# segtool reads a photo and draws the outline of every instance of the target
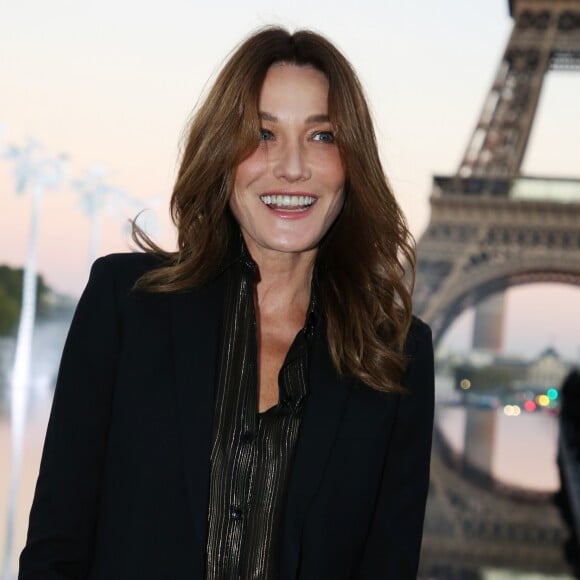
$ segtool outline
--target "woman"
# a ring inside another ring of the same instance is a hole
[[[163,252],[137,228],[134,234],[146,253],[110,256],[97,260],[75,316],[64,352],[20,572],[20,579],[88,578],[93,579],[403,579],[416,577],[427,487],[433,406],[432,349],[429,328],[411,316],[411,299],[404,264],[413,269],[413,246],[407,227],[382,172],[368,108],[353,69],[333,45],[317,34],[269,28],[252,35],[232,54],[193,120],[170,205],[178,231],[178,251]]]

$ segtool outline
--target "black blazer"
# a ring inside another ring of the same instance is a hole
[[[77,309],[63,353],[30,520],[27,544],[20,558],[20,580],[59,580],[67,578],[101,580],[202,580],[204,576],[214,379],[223,288],[220,275],[202,288],[181,294],[159,295],[130,292],[135,279],[156,264],[153,258],[144,254],[124,254],[98,259]],[[407,342],[410,364],[404,380],[408,396],[381,394],[347,377],[338,379],[330,359],[323,332],[314,337],[309,392],[288,488],[282,536],[280,580],[412,579],[416,577],[427,489],[433,412],[433,353],[429,327],[415,319]]]

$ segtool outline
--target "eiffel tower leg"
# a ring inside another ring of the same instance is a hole
[[[513,177],[519,174],[537,107],[545,75],[550,67],[555,44],[558,34],[558,13],[545,10],[530,14],[528,19],[517,18],[496,76],[458,171],[460,177]]]
[[[495,440],[497,418],[495,410],[487,410],[470,407],[466,409],[466,420],[464,438],[464,469],[469,470],[475,470],[492,478],[493,455]]]
[[[505,293],[497,293],[476,306],[474,323],[472,347],[476,350],[487,350],[497,353],[501,352],[503,345],[503,325],[505,305]]]

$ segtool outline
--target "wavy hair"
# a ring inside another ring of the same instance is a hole
[[[415,245],[400,208],[388,184],[380,161],[372,119],[361,85],[350,63],[331,42],[313,31],[301,30],[292,34],[279,27],[267,27],[250,36],[231,54],[191,120],[170,205],[172,219],[178,231],[178,246],[175,252],[163,251],[133,222],[133,238],[140,248],[165,258],[163,265],[145,274],[136,284],[137,288],[153,292],[177,292],[204,284],[216,273],[236,228],[228,204],[237,165],[258,147],[260,123],[258,106],[261,88],[267,71],[273,64],[282,63],[314,67],[325,75],[329,84],[329,116],[336,133],[336,142],[346,170],[345,199],[343,210],[319,247],[315,265],[320,301],[324,309],[329,350],[337,372],[351,374],[376,390],[388,392],[402,391],[400,381],[406,365],[403,349],[412,314],[411,295],[415,270]]]

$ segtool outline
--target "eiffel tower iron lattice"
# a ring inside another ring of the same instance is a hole
[[[580,0],[511,0],[510,5],[514,26],[494,81],[456,176],[434,178],[430,222],[418,245],[418,276],[414,300],[416,313],[432,325],[436,343],[460,312],[511,286],[531,282],[562,282],[580,285],[580,180],[566,179],[521,178],[520,171],[545,75],[552,69],[580,70]]]

